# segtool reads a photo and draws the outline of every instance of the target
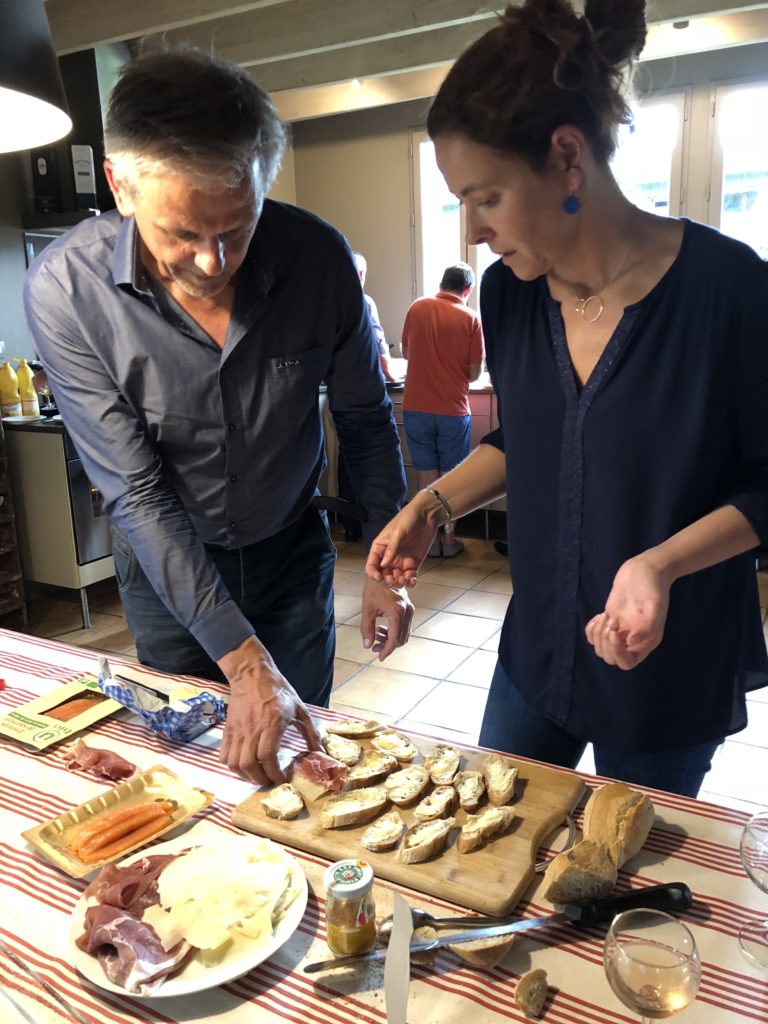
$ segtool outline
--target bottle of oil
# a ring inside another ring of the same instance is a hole
[[[17,371],[18,389],[22,407],[22,414],[26,416],[40,416],[39,399],[33,383],[33,373],[28,364],[26,359],[14,360],[20,363]]]
[[[0,409],[3,417],[13,417],[22,415],[22,409],[17,376],[9,361],[4,361],[0,369]]]

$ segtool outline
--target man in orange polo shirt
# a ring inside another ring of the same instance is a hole
[[[464,459],[469,454],[470,432],[469,384],[481,375],[484,352],[483,338],[479,315],[465,305],[475,283],[473,271],[467,264],[461,263],[445,269],[437,296],[416,299],[407,313],[402,336],[402,348],[408,364],[402,407],[404,425],[413,467],[417,472],[419,489],[427,487]],[[430,557],[454,557],[464,550],[464,544],[454,536],[455,523],[450,522],[443,526],[428,553]]]

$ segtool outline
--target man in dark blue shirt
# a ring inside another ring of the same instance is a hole
[[[320,739],[302,701],[327,705],[332,681],[334,642],[332,577],[335,553],[324,522],[311,502],[325,459],[317,392],[323,380],[356,495],[367,516],[365,538],[369,542],[402,502],[405,490],[399,444],[357,273],[346,242],[333,228],[304,211],[264,199],[283,157],[285,132],[267,95],[237,66],[190,50],[143,57],[126,66],[111,98],[105,130],[106,173],[119,210],[84,223],[50,246],[30,270],[24,294],[29,321],[68,430],[112,519],[116,569],[121,596],[141,662],[168,672],[226,677],[232,689],[221,759],[258,783],[283,779],[276,752],[288,724],[297,723],[313,748]],[[362,641],[384,658],[406,639],[413,610],[405,595],[370,582],[363,593]]]

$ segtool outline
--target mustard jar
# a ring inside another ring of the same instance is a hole
[[[374,877],[372,867],[365,861],[352,858],[335,862],[324,872],[324,884],[327,895],[326,906],[327,944],[335,955],[351,955],[366,952],[374,946],[376,938],[375,906],[372,891]]]

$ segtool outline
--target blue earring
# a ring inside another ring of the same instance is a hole
[[[580,210],[581,206],[580,200],[576,194],[569,194],[562,202],[562,207],[565,213],[569,215],[575,215]]]

